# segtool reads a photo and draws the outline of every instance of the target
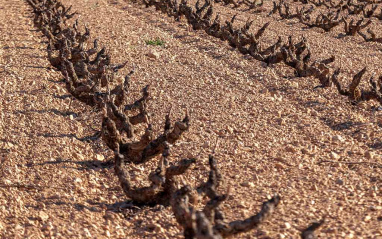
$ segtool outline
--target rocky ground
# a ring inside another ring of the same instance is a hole
[[[83,1],[61,0],[66,6],[73,5],[73,10],[78,12],[80,22],[88,25],[93,37],[100,38],[100,45],[107,46],[115,62],[129,62],[120,73],[121,77],[132,69],[136,72],[132,78],[133,95],[139,95],[141,88],[150,83],[152,99],[148,105],[155,130],[162,128],[165,115],[172,106],[172,119],[181,118],[189,109],[192,127],[172,149],[172,158],[198,157],[197,165],[184,177],[184,181],[195,184],[205,179],[208,171],[208,156],[213,150],[231,193],[223,207],[229,219],[240,219],[257,213],[262,203],[276,193],[282,197],[282,202],[273,215],[257,229],[236,238],[297,238],[301,229],[325,216],[326,222],[317,234],[321,238],[382,238],[382,112],[377,103],[371,102],[353,105],[332,88],[312,90],[319,83],[314,78],[294,78],[290,69],[280,64],[269,67],[236,51],[223,42],[198,31],[191,31],[185,21],[177,22],[152,8],[146,9],[141,4],[122,1],[90,0]],[[100,127],[99,113],[72,99],[65,89],[60,73],[51,68],[46,56],[46,41],[33,25],[31,11],[25,1],[19,0],[8,1],[0,0],[0,174],[0,237],[5,238],[39,238],[43,237],[70,238],[182,238],[181,228],[177,224],[170,208],[129,206],[114,174],[111,153],[101,140],[86,142],[84,137],[93,135]],[[216,11],[229,18],[238,12],[239,23],[250,17],[255,20],[253,28],[257,29],[266,22],[273,21],[265,35],[271,45],[278,35],[285,37],[292,34],[296,39],[305,34],[316,58],[337,57],[336,66],[341,65],[345,72],[343,82],[367,65],[370,77],[372,71],[381,76],[382,44],[366,43],[359,37],[338,38],[339,29],[326,34],[316,29],[307,29],[293,20],[279,21],[276,16],[268,17],[266,13],[257,14],[216,4]],[[155,167],[155,163],[136,167],[134,173],[134,183],[143,184],[147,171]],[[163,40],[164,46],[147,45],[147,40]],[[272,3],[266,3],[264,7],[270,10]]]

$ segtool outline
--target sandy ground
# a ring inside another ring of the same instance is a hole
[[[333,89],[311,90],[319,83],[310,78],[294,78],[290,69],[280,64],[268,68],[259,62],[242,55],[224,43],[201,32],[189,31],[186,22],[177,22],[150,8],[122,1],[85,0],[81,1],[63,0],[64,5],[73,5],[73,9],[79,12],[80,22],[88,25],[94,38],[107,47],[115,62],[130,61],[120,77],[134,68],[136,72],[132,79],[133,96],[139,95],[140,89],[147,84],[151,85],[152,100],[148,104],[155,130],[162,128],[165,115],[172,105],[172,119],[179,119],[188,108],[192,119],[191,128],[172,149],[173,160],[193,155],[198,158],[197,164],[185,177],[185,181],[194,184],[207,178],[207,158],[219,141],[214,153],[231,191],[231,196],[223,207],[229,219],[239,219],[255,214],[266,199],[276,193],[281,194],[282,202],[272,217],[256,229],[236,238],[297,238],[300,231],[312,222],[326,217],[326,223],[317,234],[322,238],[382,238],[382,226],[382,113],[373,102],[353,106]],[[83,142],[81,138],[92,134],[100,128],[99,115],[75,100],[70,104],[71,98],[65,90],[60,74],[51,68],[46,58],[46,41],[33,25],[29,8],[23,0],[0,1],[0,164],[0,236],[4,238],[40,238],[45,236],[59,238],[181,238],[181,232],[170,209],[161,207],[126,207],[127,200],[119,186],[110,163],[111,153],[101,141]],[[238,12],[242,22],[251,16],[255,19],[254,30],[267,21],[273,21],[264,38],[271,44],[277,35],[286,36],[293,34],[297,39],[303,34],[307,37],[315,58],[323,58],[333,54],[341,60],[345,78],[349,77],[367,64],[371,72],[381,74],[382,46],[375,43],[364,43],[360,37],[335,38],[339,32],[323,33],[316,29],[306,29],[299,23],[291,21],[277,21],[275,16],[256,15],[216,4],[216,10],[229,17]],[[133,171],[138,186],[145,178],[145,172],[155,167],[155,161]],[[159,38],[165,42],[165,46],[149,46],[146,41]]]

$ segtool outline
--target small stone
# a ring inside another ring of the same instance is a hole
[[[276,122],[280,125],[285,125],[286,124],[286,120],[283,118],[279,118],[275,120],[277,121]]]
[[[367,215],[364,219],[365,222],[369,222],[371,220],[371,216]]]
[[[288,229],[292,228],[291,227],[291,224],[287,222],[285,224],[285,228]]]
[[[227,127],[227,132],[231,134],[233,133],[233,131],[232,127],[228,126]]]
[[[314,184],[311,189],[315,191],[318,191],[318,188],[316,184]]]
[[[53,226],[51,222],[47,222],[49,223],[45,223],[42,227],[42,231],[51,231],[53,228]]]
[[[249,211],[245,209],[241,210],[241,213],[242,217],[247,217],[249,213]]]
[[[276,100],[281,102],[283,98],[283,96],[281,95],[275,95],[274,97]]]
[[[49,219],[49,215],[43,211],[40,211],[39,214],[39,218],[38,216],[39,220],[40,220],[44,222],[48,220]]]
[[[154,229],[156,233],[164,233],[164,231],[163,227],[160,226],[162,225],[157,224],[157,227]]]
[[[204,148],[208,148],[209,146],[209,142],[207,141],[205,141],[202,147]]]
[[[75,152],[71,155],[78,160],[82,160],[81,161],[85,159],[85,158],[82,154]]]
[[[279,94],[276,92],[272,92],[271,95],[274,99],[274,100],[278,101],[282,101],[283,98],[281,94]]]
[[[371,105],[365,102],[361,102],[358,104],[358,108],[359,107],[362,109],[366,110],[370,110],[371,106]]]
[[[329,228],[324,231],[327,233],[335,233],[338,231],[334,228]]]
[[[301,148],[301,153],[304,154],[308,154],[309,152],[307,149],[303,148],[302,150]]]
[[[291,146],[287,146],[285,149],[286,152],[295,153],[296,151],[296,149],[295,148]]]
[[[104,161],[105,157],[104,156],[100,154],[96,154],[96,160],[100,161]]]
[[[339,159],[340,157],[337,153],[333,152],[331,152],[330,155],[331,158],[334,159]]]
[[[285,169],[285,165],[284,165],[280,163],[276,162],[275,165],[276,168],[279,169]]]
[[[74,115],[72,114],[70,114],[69,118],[71,119],[69,120],[74,120]]]
[[[108,211],[107,211],[104,216],[103,216],[105,220],[107,220],[112,221],[117,220],[117,215],[116,217],[115,213]]]
[[[156,232],[157,232],[163,231],[163,229],[160,224],[156,223],[151,223],[153,224],[149,224],[147,227],[148,230],[152,230]]]
[[[23,225],[18,224],[15,226],[15,230],[17,231],[26,229],[22,226]]]
[[[245,201],[241,201],[236,205],[240,208],[246,208],[246,206],[244,202]]]
[[[374,158],[374,153],[370,151],[366,151],[364,155],[368,160],[369,158],[369,160]]]
[[[132,165],[131,168],[132,171],[140,172],[144,171],[144,168],[140,166],[134,165]]]
[[[313,110],[311,112],[311,116],[318,116],[318,115],[317,111]]]
[[[344,183],[343,180],[339,179],[337,179],[336,182],[336,184],[341,185],[345,184]]]
[[[334,135],[332,138],[332,141],[344,142],[345,140],[342,136],[338,135]]]
[[[82,183],[82,179],[80,178],[75,178],[74,181],[76,183]]]
[[[276,157],[275,159],[274,157],[274,161],[279,162],[285,164],[287,164],[287,162],[284,158],[280,157]]]
[[[58,85],[56,84],[52,86],[52,89],[56,90],[60,90],[62,88]]]
[[[260,92],[260,93],[265,94],[267,94],[269,92],[268,89],[264,88],[266,89],[262,89]]]
[[[14,144],[10,143],[12,142],[7,142],[5,148],[6,149],[10,149],[14,147]]]
[[[253,182],[246,181],[242,183],[241,182],[241,186],[246,187],[254,187],[255,186]]]
[[[87,228],[82,229],[84,230],[85,237],[87,238],[91,238],[92,236],[90,232]]]
[[[195,158],[195,156],[192,152],[188,151],[186,155],[188,155],[185,157],[192,159],[190,158]]]
[[[157,52],[153,50],[154,51],[150,51],[147,55],[148,57],[154,59],[158,59],[160,56],[161,55]]]
[[[3,181],[5,185],[12,185],[12,181],[8,179],[6,179]]]

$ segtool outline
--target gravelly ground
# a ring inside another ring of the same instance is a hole
[[[318,234],[322,238],[382,238],[381,169],[366,162],[381,163],[382,112],[374,110],[372,102],[354,106],[336,93],[334,89],[311,90],[318,82],[309,78],[293,78],[290,69],[280,65],[267,67],[242,55],[222,42],[201,32],[190,32],[185,22],[177,22],[151,9],[144,8],[137,4],[91,0],[83,1],[64,0],[64,4],[79,12],[80,22],[88,25],[94,38],[100,38],[100,45],[106,45],[115,62],[130,61],[121,75],[135,68],[132,84],[135,97],[146,84],[151,84],[152,100],[148,103],[155,129],[159,130],[169,109],[172,105],[172,119],[180,118],[188,107],[192,121],[191,129],[173,149],[172,158],[198,156],[198,163],[187,175],[184,180],[194,184],[206,178],[208,155],[219,141],[215,155],[231,189],[231,195],[224,207],[228,218],[237,219],[249,216],[257,212],[262,202],[275,193],[280,194],[283,200],[276,213],[257,230],[241,235],[240,238],[296,238],[300,230],[312,222],[326,216],[326,223]],[[8,1],[0,0],[0,126],[1,171],[0,188],[0,235],[5,238],[37,238],[45,236],[61,238],[97,237],[126,238],[180,238],[181,234],[169,207],[120,209],[126,200],[107,161],[112,155],[100,141],[88,143],[77,139],[92,134],[99,126],[98,115],[76,101],[70,102],[59,73],[49,68],[45,50],[46,44],[40,33],[35,31],[27,4],[20,0]],[[277,22],[271,17],[255,17],[250,13],[216,5],[216,10],[227,16],[239,13],[238,19],[246,20],[249,16],[261,19],[253,25],[255,29],[267,21],[274,20],[266,37],[270,44],[276,35],[305,34],[318,59],[333,54],[340,58],[347,77],[369,64],[369,69],[380,74],[381,45],[364,43],[357,37],[335,38],[337,32],[324,34],[314,29],[302,29],[299,23]],[[156,163],[149,163],[145,169],[137,167],[134,173],[136,184],[141,183],[147,170],[154,167]],[[146,40],[161,39],[166,42],[163,47],[146,45]],[[333,160],[341,163],[319,163],[324,160]],[[360,164],[348,164],[344,162],[364,162]]]

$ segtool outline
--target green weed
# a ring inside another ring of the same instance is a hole
[[[154,39],[156,40],[146,40],[146,45],[160,46],[164,46],[165,42],[163,40],[159,39]]]

